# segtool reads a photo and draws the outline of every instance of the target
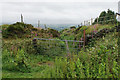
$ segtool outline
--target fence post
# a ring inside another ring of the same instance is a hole
[[[84,51],[85,49],[85,29],[84,32],[84,42],[83,47],[84,45]]]
[[[68,56],[70,53],[69,48],[67,40],[65,40],[66,44],[67,52],[68,50]]]
[[[90,22],[91,21],[88,22],[89,24],[88,26],[90,26]]]
[[[93,21],[92,17],[91,20],[91,26],[93,22]]]
[[[82,24],[81,22],[81,26],[84,26]]]
[[[97,18],[97,25],[98,23],[98,16]]]
[[[36,51],[37,51],[37,39],[33,39],[33,45]]]
[[[84,27],[85,25],[85,20],[84,22]]]
[[[93,30],[92,32],[92,40],[93,38]]]
[[[81,51],[81,42],[79,42],[79,48]],[[81,41],[81,40],[80,39],[80,41]]]
[[[118,15],[115,15],[114,18],[114,24],[116,24],[116,16]]]

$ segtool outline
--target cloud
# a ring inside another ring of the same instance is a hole
[[[1,0],[1,2],[118,2],[120,0]]]
[[[100,12],[105,10],[110,9],[115,10],[113,11],[117,12],[117,2],[3,2],[2,4],[1,2],[2,10],[2,23],[13,23],[19,21],[20,21],[20,14],[22,13],[24,17],[24,21],[27,23],[36,24],[39,19],[41,22],[41,24],[79,24],[85,20],[86,20],[97,17],[100,13]]]

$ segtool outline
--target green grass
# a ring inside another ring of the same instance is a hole
[[[105,28],[110,29],[116,26],[114,25],[106,25],[94,24],[96,25],[89,26],[88,27],[87,31],[86,29],[86,34],[88,34],[92,32],[93,31],[99,31]],[[93,27],[95,26],[95,28]]]
[[[65,30],[61,33],[60,37],[61,37],[61,39],[74,40],[76,38],[77,40],[80,40],[82,36],[83,37],[83,34],[84,32],[83,31],[85,30],[85,33],[87,36],[88,34],[92,34],[93,31],[99,32],[100,30],[107,28],[107,29],[110,29],[116,26],[115,25],[108,24],[108,25],[95,24],[95,25],[91,25],[91,26],[83,26],[78,30],[78,28],[75,29],[73,30],[72,29],[67,29],[67,30]],[[77,31],[78,30],[78,31]],[[75,34],[76,33],[76,34]]]

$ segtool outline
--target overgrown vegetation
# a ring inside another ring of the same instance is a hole
[[[4,66],[3,71],[3,75],[7,70],[7,73],[13,71],[11,72],[15,71],[14,73],[20,72],[19,73],[20,73],[25,72],[23,73],[29,77],[31,77],[27,75],[28,73],[32,75],[32,77],[41,78],[118,78],[118,71],[120,68],[118,64],[117,63],[118,47],[117,44],[117,33],[109,33],[107,36],[102,38],[97,41],[95,41],[96,45],[94,45],[94,47],[87,48],[85,53],[83,50],[80,51],[78,55],[72,54],[70,56],[66,57],[61,57],[61,56],[53,58],[50,59],[50,56],[45,58],[46,57],[41,58],[43,57],[39,55],[30,54],[29,56],[26,52],[22,51],[25,49],[18,50],[17,53],[18,54],[14,54],[11,50],[11,52],[6,50],[6,48],[3,52],[3,64]],[[4,77],[6,76],[11,77],[9,74],[5,74]],[[19,74],[19,78],[21,76],[22,74],[21,75]],[[11,76],[13,77],[15,77],[16,76]],[[14,75],[16,75],[15,73]],[[45,60],[46,59],[48,60]],[[33,66],[35,67],[32,67]],[[38,75],[35,75],[36,74]]]
[[[118,63],[118,44],[117,46],[118,38],[118,32],[116,32],[114,23],[101,23],[89,26],[81,26],[77,28],[73,26],[69,29],[65,29],[59,32],[53,29],[48,28],[44,29],[41,29],[35,28],[31,25],[17,22],[17,23],[9,25],[2,25],[3,31],[2,29],[3,39],[3,50],[2,54],[3,68],[3,78],[118,78],[118,72],[120,69],[120,67]],[[83,44],[81,43],[74,42],[75,40],[80,41],[83,41],[83,31],[85,30],[86,37],[85,37],[89,44],[86,43],[85,49],[81,47],[79,46]],[[100,17],[112,14],[112,15],[116,15],[111,11],[109,9],[107,13],[103,12],[101,13]],[[37,40],[33,38],[41,38],[44,40]],[[51,39],[56,39],[54,40],[45,40],[42,38]],[[68,42],[65,40],[74,40],[73,42]],[[108,17],[107,20],[109,20]],[[90,38],[90,40],[87,39]],[[64,40],[66,41],[61,41]]]

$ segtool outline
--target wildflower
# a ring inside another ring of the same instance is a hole
[[[32,34],[34,33],[32,32],[31,32]]]
[[[51,34],[50,31],[49,34]]]
[[[81,38],[81,42],[83,39],[84,38]]]
[[[12,52],[14,48],[14,47],[13,45],[11,48]]]
[[[37,36],[37,32],[36,35],[34,36]]]
[[[97,33],[97,31],[93,31],[96,33]]]
[[[52,33],[50,36],[53,37]]]

